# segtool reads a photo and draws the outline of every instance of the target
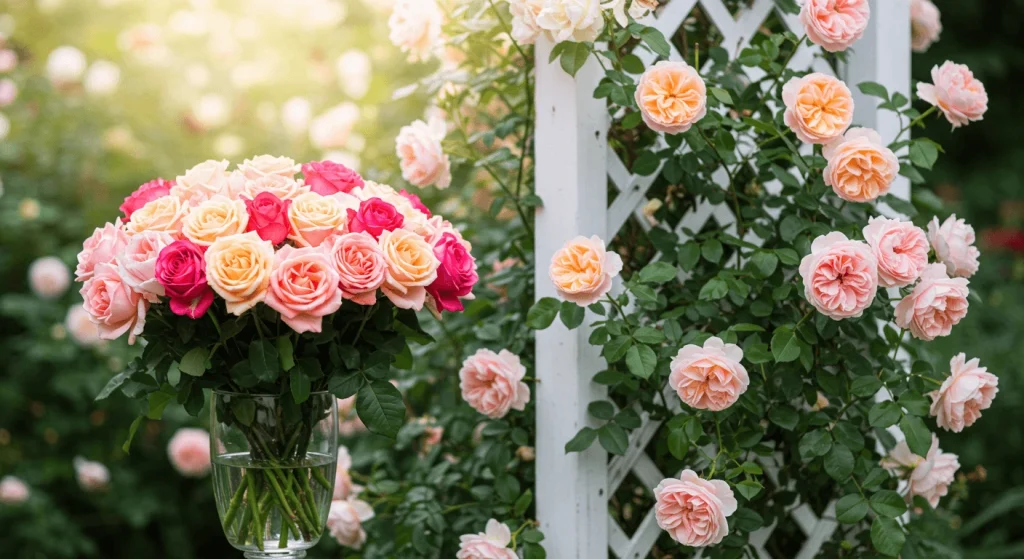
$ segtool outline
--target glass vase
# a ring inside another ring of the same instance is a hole
[[[318,542],[323,532],[334,489],[338,447],[336,399],[328,392],[313,393],[302,404],[296,404],[291,395],[255,395],[215,391],[211,411],[211,448],[215,497],[223,530],[230,543],[248,558],[299,558]]]

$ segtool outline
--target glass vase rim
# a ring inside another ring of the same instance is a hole
[[[222,390],[214,388],[212,390],[214,394],[218,394],[232,396],[237,396],[257,398],[276,398],[291,397],[291,393],[280,394],[258,393],[250,393],[238,392],[230,390]],[[328,395],[332,395],[329,390],[322,390],[320,391],[314,391],[309,393],[309,397]]]

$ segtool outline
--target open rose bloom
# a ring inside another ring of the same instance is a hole
[[[484,533],[461,535],[459,550],[456,554],[456,559],[518,559],[515,551],[507,547],[511,541],[511,530],[504,524],[494,519],[489,519]]]
[[[862,37],[867,27],[870,16],[869,0],[804,0],[799,18],[810,40],[830,52],[840,52],[845,50]]]
[[[832,76],[819,73],[813,73],[806,76],[793,78],[783,87],[782,98],[786,108],[784,115],[785,124],[790,127],[802,142],[814,144],[827,144],[841,138],[853,122],[854,103],[851,91],[843,82]]]
[[[968,310],[968,280],[963,278],[950,278],[942,264],[929,264],[922,273],[920,281],[914,288],[912,292],[899,302],[895,310],[895,322],[898,327],[909,329],[913,336],[921,340],[930,341],[950,334],[953,326],[960,322],[966,315]]]
[[[559,295],[565,300],[574,302],[581,306],[593,304],[611,290],[613,278],[619,274],[623,265],[621,257],[614,252],[607,251],[603,240],[596,236],[589,238],[580,236],[567,242],[552,258],[549,270],[549,275]]]
[[[805,298],[821,313],[835,320],[858,317],[874,302],[878,286],[878,261],[867,243],[850,240],[841,232],[833,232],[815,239],[811,246],[811,253],[802,259],[799,269],[805,287]]]
[[[656,501],[655,513],[658,526],[665,531],[676,541],[683,545],[693,547],[703,547],[720,543],[729,532],[727,517],[733,514],[738,508],[738,503],[727,482],[720,480],[706,480],[699,477],[694,471],[687,469],[681,473],[679,479],[665,479],[653,490]]]
[[[966,66],[948,61],[940,66],[936,66],[931,70],[932,83],[917,83],[917,96],[939,109],[954,128],[964,126],[973,121],[981,121],[988,108],[988,96],[983,83],[975,78],[973,72]]]
[[[934,509],[938,504],[939,500],[948,493],[949,486],[954,482],[956,473],[960,466],[957,455],[943,452],[938,446],[938,437],[932,433],[932,441],[928,454],[924,457],[913,454],[905,440],[899,442],[881,462],[881,466],[893,472],[898,476],[907,481],[905,497],[908,503],[912,501],[914,496],[922,496]]]
[[[981,366],[978,358],[967,361],[964,353],[958,353],[950,362],[951,373],[938,390],[928,394],[932,400],[931,413],[940,427],[953,432],[960,432],[966,427],[973,425],[981,416],[981,411],[989,408],[998,392],[998,378]]]
[[[746,390],[749,384],[749,377],[746,369],[742,366],[743,350],[734,344],[725,344],[720,338],[712,337],[705,342],[703,347],[688,345],[681,349],[671,363],[671,372],[669,378],[669,386],[676,391],[682,401],[693,408],[715,411],[721,411],[731,406]]]

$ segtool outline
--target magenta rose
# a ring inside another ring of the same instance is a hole
[[[161,198],[170,194],[171,189],[176,183],[158,177],[157,179],[144,183],[134,192],[124,199],[124,203],[119,208],[125,215],[125,222],[130,221],[132,214],[137,210],[141,208],[151,201]]]
[[[354,233],[367,232],[376,239],[385,231],[391,231],[401,228],[404,223],[404,216],[391,204],[379,198],[371,198],[361,202],[358,211],[351,209],[347,210],[349,231]]]
[[[460,312],[464,310],[460,298],[470,295],[472,289],[478,280],[475,260],[463,244],[452,233],[447,233],[434,245],[434,254],[441,263],[437,270],[437,279],[425,289],[434,300],[439,311]]]
[[[243,198],[249,218],[246,231],[255,231],[262,240],[269,241],[276,246],[284,242],[291,230],[289,218],[289,207],[292,200],[283,200],[270,192],[261,192],[251,200]]]
[[[155,278],[164,288],[172,312],[180,316],[187,316],[193,319],[201,318],[208,310],[214,300],[214,292],[207,283],[205,271],[204,248],[186,239],[171,243],[160,251],[155,266]]]
[[[403,197],[409,200],[409,201],[413,207],[421,212],[428,218],[432,217],[430,210],[425,206],[417,195],[409,192],[404,189],[398,193]]]
[[[305,184],[314,192],[326,196],[338,193],[348,193],[355,188],[364,186],[364,182],[361,176],[355,171],[341,164],[329,161],[312,161],[301,166]]]

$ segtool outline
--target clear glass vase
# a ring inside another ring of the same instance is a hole
[[[299,558],[318,542],[323,532],[333,493],[338,450],[336,398],[325,392],[311,394],[302,404],[296,404],[291,395],[254,395],[215,391],[211,411],[211,446],[215,497],[222,526],[230,543],[248,558]]]

